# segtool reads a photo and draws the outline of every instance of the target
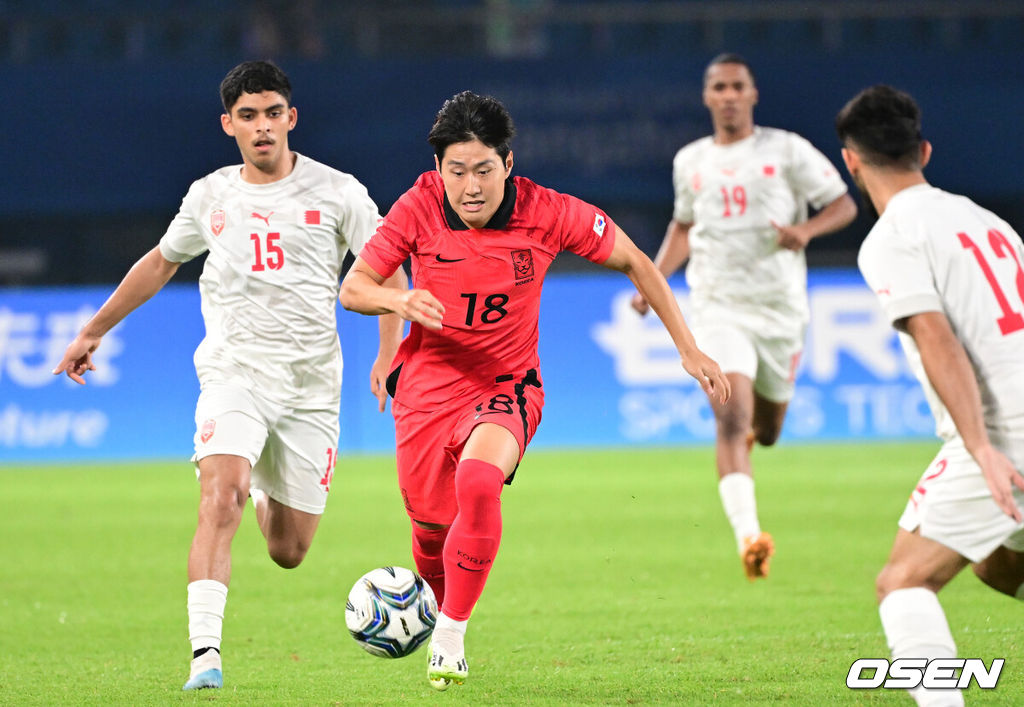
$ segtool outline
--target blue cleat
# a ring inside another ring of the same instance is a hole
[[[183,686],[182,690],[192,690],[210,688],[222,688],[223,682],[221,660],[220,654],[215,650],[210,650],[192,661],[189,680]]]

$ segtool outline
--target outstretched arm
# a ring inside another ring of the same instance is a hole
[[[688,258],[690,253],[689,238],[689,232],[692,224],[683,224],[673,219],[668,225],[664,239],[654,260],[654,264],[662,275],[667,278],[676,272]],[[650,308],[649,303],[642,294],[638,292],[631,301],[633,308],[641,314],[646,315]]]
[[[991,445],[984,423],[980,394],[975,376],[966,352],[954,333],[944,313],[932,311],[916,314],[898,322],[917,344],[928,379],[950,414],[967,450],[979,465],[994,499],[1002,511],[1019,523],[1023,518],[1013,498],[1013,486],[1024,490],[1024,479],[1006,456]]]
[[[803,250],[813,238],[836,231],[851,223],[856,216],[857,208],[855,203],[849,194],[843,194],[806,221],[791,225],[782,225],[772,222],[778,234],[778,242],[781,247],[793,250]]]
[[[391,368],[391,364],[403,337],[403,320],[399,315],[391,313],[378,316],[379,330],[379,347],[377,356],[371,368],[370,377],[371,393],[378,399],[378,408],[380,412],[384,411],[387,397],[386,380]],[[392,288],[400,292],[408,291],[408,280],[403,268],[399,267],[392,276],[382,283],[383,287]]]
[[[627,274],[638,290],[658,315],[668,331],[680,355],[683,366],[689,374],[697,380],[708,395],[714,395],[723,404],[730,396],[730,387],[727,379],[716,362],[699,350],[678,306],[677,302],[665,278],[655,265],[633,242],[622,230],[616,231],[614,247],[604,266]]]
[[[52,372],[57,375],[63,372],[80,384],[85,385],[84,375],[87,370],[95,370],[91,355],[99,346],[104,335],[133,311],[144,303],[164,286],[176,272],[180,264],[166,260],[157,245],[134,264],[114,292],[97,312],[85,325],[66,350],[64,356]]]

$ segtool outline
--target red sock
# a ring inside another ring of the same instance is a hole
[[[443,604],[445,590],[445,580],[442,554],[445,541],[449,531],[449,527],[434,529],[424,528],[413,522],[412,527],[412,553],[418,572],[431,588],[435,596],[439,608]]]
[[[504,474],[497,466],[478,460],[464,460],[458,465],[455,476],[455,488],[458,505],[458,513],[449,531],[443,554],[446,583],[446,594],[442,611],[449,617],[459,621],[468,619],[482,592],[500,542],[501,532],[501,517],[500,496],[504,482]]]

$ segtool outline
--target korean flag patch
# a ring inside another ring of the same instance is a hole
[[[606,227],[606,221],[604,217],[600,214],[595,214],[595,218],[593,228],[593,230],[598,237],[603,237],[604,232]]]

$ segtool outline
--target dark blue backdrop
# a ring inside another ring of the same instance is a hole
[[[358,176],[384,209],[433,161],[424,137],[442,100],[463,88],[492,93],[507,102],[521,130],[515,146],[518,174],[591,200],[659,204],[669,213],[671,159],[677,147],[709,131],[708,118],[700,102],[700,78],[709,54],[682,50],[678,53],[623,57],[508,61],[475,58],[404,60],[354,58],[326,63],[284,63],[294,85],[299,121],[292,143],[295,149]],[[0,191],[0,215],[174,210],[191,181],[220,166],[239,161],[235,144],[220,131],[217,86],[230,65],[95,64],[87,66],[2,66],[0,77],[13,112],[5,130],[8,141],[5,188]],[[1024,84],[1020,72],[1024,51],[923,52],[897,48],[887,52],[829,54],[793,48],[751,55],[761,93],[757,122],[799,131],[838,163],[840,155],[831,125],[836,112],[859,88],[878,82],[888,82],[915,94],[924,109],[925,133],[937,145],[929,176],[935,184],[979,198],[1001,198],[1024,191],[1018,166],[1023,144],[1018,120],[1024,112]]]

